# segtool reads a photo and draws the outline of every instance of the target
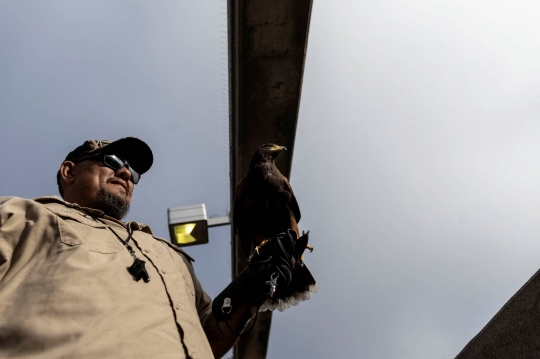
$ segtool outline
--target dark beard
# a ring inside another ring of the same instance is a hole
[[[116,219],[121,220],[129,211],[130,207],[130,203],[122,197],[112,193],[108,192],[103,188],[100,188],[97,194],[98,209],[102,211],[107,215]]]

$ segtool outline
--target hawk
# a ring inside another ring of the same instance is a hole
[[[236,187],[233,214],[233,222],[243,250],[246,257],[250,256],[252,248],[259,246],[265,240],[292,229],[296,232],[296,239],[300,238],[298,223],[301,217],[300,209],[296,198],[287,178],[283,176],[276,166],[275,161],[286,148],[273,144],[262,144],[253,155],[247,172]],[[310,298],[312,293],[317,291],[317,285],[309,270],[303,262],[297,262],[294,267],[292,281],[285,291],[280,291],[279,297],[269,300],[261,306],[260,311],[277,309],[282,311],[299,302]],[[303,232],[302,243],[296,242],[301,256],[306,248],[313,249],[307,245],[308,234]]]

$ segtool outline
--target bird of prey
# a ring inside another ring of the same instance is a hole
[[[287,178],[283,176],[276,166],[275,161],[286,148],[273,144],[262,144],[253,155],[247,172],[236,187],[233,214],[233,222],[244,253],[249,258],[252,249],[265,240],[292,228],[296,233],[296,238],[300,237],[298,223],[301,217],[300,209],[292,189]],[[301,301],[309,299],[312,293],[317,291],[317,285],[312,275],[303,262],[298,262],[293,269],[293,276],[292,281],[285,291],[280,291],[280,297],[265,303],[260,310],[284,310]],[[307,243],[307,235],[301,238],[305,243],[300,245],[302,253],[305,248],[313,249]]]

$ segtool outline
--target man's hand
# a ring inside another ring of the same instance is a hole
[[[233,314],[247,303],[258,307],[268,298],[273,298],[275,292],[279,292],[288,286],[292,279],[293,269],[298,259],[298,252],[295,247],[296,241],[296,234],[292,229],[265,241],[257,247],[255,252],[250,258],[247,266],[214,300],[212,304],[213,317],[219,322],[228,321]]]
[[[246,329],[246,322],[255,316],[261,304],[266,300],[274,296],[278,297],[280,292],[288,286],[292,279],[293,269],[299,258],[299,252],[297,248],[296,231],[290,230],[269,239],[259,246],[249,260],[248,265],[212,302],[212,309],[213,317],[209,318],[204,328],[214,354],[218,358],[225,354],[234,344],[238,338],[238,334],[248,331],[254,323],[250,321]]]

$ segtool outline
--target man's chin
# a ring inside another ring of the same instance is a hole
[[[121,186],[113,186],[116,187],[121,187],[115,191],[109,191],[102,187],[98,192],[97,199],[99,208],[98,209],[102,211],[107,215],[116,219],[121,220],[129,212],[131,197],[127,195],[125,189]]]

